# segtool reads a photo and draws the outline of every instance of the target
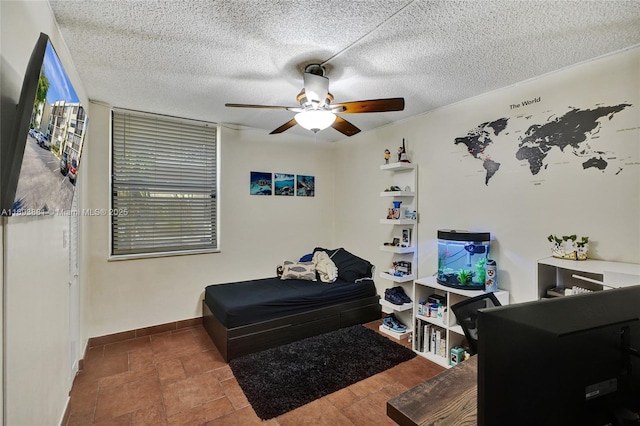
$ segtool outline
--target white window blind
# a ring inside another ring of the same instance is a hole
[[[210,251],[217,249],[217,128],[215,124],[123,110],[112,110],[112,255],[151,255],[161,253]]]

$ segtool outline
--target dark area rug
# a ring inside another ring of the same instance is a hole
[[[275,417],[383,371],[416,356],[413,351],[361,325],[357,325],[252,354],[231,360],[229,364],[236,378],[256,413],[263,420]]]

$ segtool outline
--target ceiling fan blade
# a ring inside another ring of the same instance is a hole
[[[386,98],[388,99],[365,100],[342,103],[334,104],[331,105],[332,109],[336,107],[341,107],[343,111],[335,111],[338,113],[366,113],[377,112],[400,111],[404,110],[404,98]]]
[[[297,123],[295,119],[296,118],[294,118],[279,127],[271,132],[269,133],[272,134],[276,134],[281,133],[296,125]]]
[[[241,104],[226,103],[225,105],[226,107],[245,108],[251,108],[270,109],[291,110],[296,110],[301,108],[297,107],[275,106],[263,105]]]
[[[337,115],[332,127],[347,136],[351,136],[356,134],[360,132],[361,130],[349,122],[338,116]]]

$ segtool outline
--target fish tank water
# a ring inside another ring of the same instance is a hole
[[[456,288],[470,290],[485,290],[485,269],[490,247],[490,232],[474,232],[450,230],[438,230],[438,268],[437,281],[443,285]]]

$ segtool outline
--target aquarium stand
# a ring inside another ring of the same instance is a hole
[[[450,360],[451,349],[462,346],[466,338],[463,330],[451,309],[453,305],[469,298],[475,297],[481,294],[476,290],[471,290],[468,285],[463,288],[456,288],[438,283],[435,276],[414,279],[414,292],[416,303],[423,306],[422,312],[419,308],[414,311],[414,336],[413,349],[419,355],[437,364],[447,368],[451,367]],[[434,316],[431,310],[426,312],[423,303],[431,304],[434,300],[439,300],[443,308],[442,316],[438,315]],[[509,292],[498,289],[494,294],[502,305],[509,305]]]

